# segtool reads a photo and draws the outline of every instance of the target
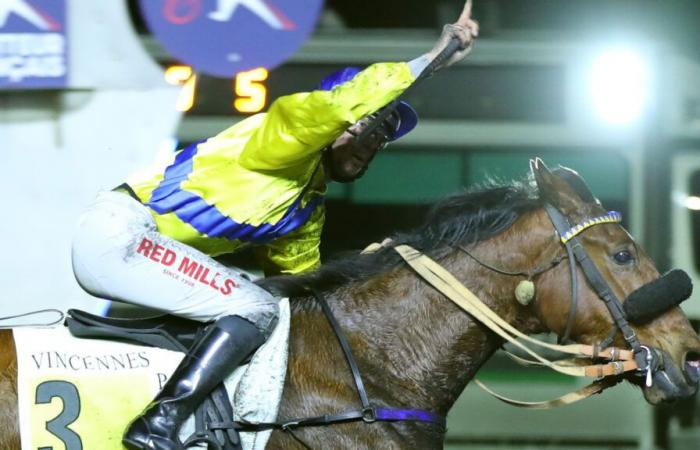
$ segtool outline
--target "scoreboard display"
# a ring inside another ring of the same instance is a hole
[[[453,67],[426,81],[409,92],[405,99],[416,108],[421,118],[443,120],[498,121],[519,121],[533,123],[562,123],[565,119],[565,74],[562,66],[530,65],[504,65],[470,66],[464,65]],[[271,71],[261,68],[241,73],[230,79],[210,77],[194,73],[190,67],[174,65],[167,67],[165,77],[168,82],[183,86],[177,108],[193,116],[215,116],[248,115],[263,111],[279,96],[313,90],[326,75],[343,68],[339,65],[319,63],[290,63]]]

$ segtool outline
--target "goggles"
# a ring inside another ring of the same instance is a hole
[[[364,132],[365,128],[375,121],[380,112],[369,115],[359,121],[349,128],[347,132],[353,136],[360,145],[366,148],[375,148],[379,151],[386,147],[391,140],[393,140],[394,135],[400,124],[400,117],[397,111],[394,111],[385,118],[379,126],[377,126],[369,133]]]

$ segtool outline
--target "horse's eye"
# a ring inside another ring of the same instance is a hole
[[[633,256],[631,252],[627,250],[623,250],[614,254],[613,257],[616,263],[623,265],[628,264],[633,260]]]

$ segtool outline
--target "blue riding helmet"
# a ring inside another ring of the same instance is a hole
[[[389,141],[395,141],[408,133],[418,124],[418,116],[415,110],[405,101],[399,101],[396,109],[399,115],[400,120],[393,136]],[[355,67],[346,67],[327,76],[320,82],[318,88],[321,90],[330,90],[337,86],[353,79],[362,69]]]

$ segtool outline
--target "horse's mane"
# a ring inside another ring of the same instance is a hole
[[[364,279],[395,267],[402,261],[399,255],[393,250],[393,246],[407,244],[433,257],[438,257],[456,244],[468,244],[484,240],[499,234],[509,228],[523,213],[533,210],[541,206],[534,183],[528,181],[505,184],[490,181],[470,190],[447,197],[431,207],[423,224],[413,231],[397,234],[391,237],[392,243],[373,253],[363,254],[353,252],[340,259],[323,264],[318,270],[307,274],[292,276],[287,275],[270,277],[256,283],[276,295],[293,297],[305,294],[304,285],[320,291],[332,289],[347,283]]]

